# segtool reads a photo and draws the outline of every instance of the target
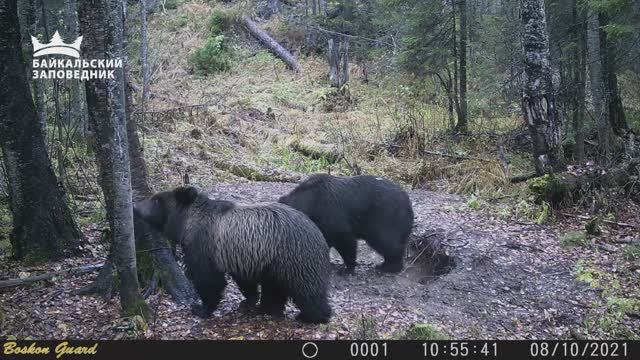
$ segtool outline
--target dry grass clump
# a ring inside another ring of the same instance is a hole
[[[368,82],[363,82],[358,71],[354,71],[348,87],[353,101],[339,112],[326,110],[326,95],[329,91],[326,59],[321,55],[306,55],[296,52],[304,70],[297,75],[237,26],[224,32],[236,55],[229,70],[203,77],[196,76],[189,67],[188,59],[192,51],[202,45],[208,35],[208,19],[214,9],[241,12],[232,5],[215,2],[185,1],[173,10],[161,11],[149,17],[150,57],[152,66],[151,101],[146,108],[159,113],[146,121],[145,145],[150,149],[146,154],[160,184],[179,182],[181,172],[193,171],[191,178],[223,179],[260,178],[266,173],[284,177],[301,173],[322,172],[350,175],[364,173],[381,175],[417,187],[425,185],[459,193],[497,192],[507,185],[506,175],[495,153],[494,141],[452,138],[448,133],[451,124],[446,108],[417,96],[406,84],[412,81],[407,75],[370,73]],[[285,43],[296,44],[295,28],[277,16],[259,25]],[[291,146],[293,138],[331,150],[331,158],[306,154]],[[488,161],[447,159],[426,155],[433,152],[473,154]],[[491,131],[501,131],[510,128],[512,119],[503,119],[491,125]],[[241,164],[252,171],[249,175],[233,170],[227,163]],[[200,105],[194,113],[184,110],[192,105]],[[479,131],[477,122],[472,122],[473,131]]]

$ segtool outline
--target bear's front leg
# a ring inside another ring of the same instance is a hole
[[[357,241],[352,235],[348,234],[342,234],[338,235],[334,235],[334,239],[333,244],[335,248],[342,257],[345,267],[337,273],[340,275],[351,275],[355,274],[355,270],[357,254]]]
[[[223,272],[215,271],[207,273],[198,273],[193,271],[190,271],[194,286],[202,301],[202,305],[198,304],[194,304],[190,307],[193,314],[202,318],[208,318],[217,307],[222,297],[222,295],[227,283]]]
[[[232,276],[232,277],[238,286],[245,299],[241,303],[239,308],[243,311],[251,311],[256,310],[259,296],[258,289],[258,282],[252,281],[244,280],[236,276]]]

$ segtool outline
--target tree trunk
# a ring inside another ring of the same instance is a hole
[[[37,115],[44,132],[45,129],[45,121],[46,115],[44,110],[43,91],[43,87],[40,82],[43,80],[32,79],[32,59],[33,51],[31,39],[31,34],[36,34],[36,18],[35,14],[36,10],[35,0],[26,0],[18,2],[19,19],[22,36],[22,41],[21,39],[23,53],[25,57],[27,76],[31,84],[32,93]]]
[[[620,138],[626,138],[629,128],[626,119],[623,105],[618,86],[617,73],[617,52],[616,45],[608,39],[608,35],[605,31],[601,31],[601,45],[604,49],[605,53],[604,63],[605,63],[603,70],[605,74],[605,83],[607,94],[608,108],[609,124],[613,133]],[[605,15],[602,26],[607,26],[608,20]]]
[[[328,39],[328,52],[329,74],[330,86],[332,87],[339,88],[340,84],[340,75],[339,68],[340,64],[339,59],[339,43],[333,39]]]
[[[524,119],[528,126],[532,138],[534,161],[537,174],[541,175],[545,173],[562,170],[564,165],[561,143],[561,130],[562,124],[556,106],[554,91],[549,63],[549,47],[546,24],[544,0],[523,0],[521,14],[525,78],[522,102],[522,108]]]
[[[25,70],[25,63],[21,51],[21,45],[16,0],[9,0],[0,2],[0,85],[0,139],[2,143],[3,158],[8,180],[10,206],[13,217],[13,227],[10,239],[14,258],[37,262],[61,257],[77,246],[81,236],[66,203],[63,189],[59,186],[46,150],[45,136],[32,99]]]
[[[571,54],[573,65],[573,83],[570,88],[574,89],[572,99],[572,123],[574,139],[574,160],[579,163],[584,162],[584,126],[585,104],[586,50],[586,38],[585,40],[586,28],[584,25],[585,17],[583,16],[584,12],[578,10],[577,0],[572,0],[572,13],[573,27],[572,31],[573,39],[576,45]]]
[[[140,257],[150,256],[154,273],[151,277],[155,274],[159,279],[161,285],[172,297],[175,302],[181,304],[191,304],[197,299],[197,295],[192,285],[177,262],[167,240],[140,218],[134,216],[134,224],[135,242],[140,250],[138,253]],[[128,116],[127,125],[127,134],[129,142],[129,154],[132,179],[133,197],[134,201],[142,200],[152,195],[152,191],[149,185],[146,167],[139,138],[136,129],[134,116]],[[142,262],[148,262],[147,258]]]
[[[455,131],[459,133],[466,133],[468,129],[467,118],[467,58],[467,39],[468,35],[467,30],[467,15],[466,0],[458,0],[458,3],[460,15],[460,41],[459,43],[460,47],[458,57],[459,55],[459,96],[460,106],[459,116]]]
[[[84,134],[84,129],[86,128],[83,117],[83,97],[81,91],[80,80],[76,79],[68,79],[66,81],[68,89],[69,103],[69,117],[68,122],[71,126],[82,134]],[[64,19],[65,27],[64,38],[68,41],[75,40],[79,34],[78,30],[77,7],[77,0],[64,0]]]
[[[282,60],[292,69],[296,72],[300,72],[302,68],[298,61],[288,50],[283,47],[263,30],[252,20],[247,16],[245,15],[240,18],[242,23],[249,33],[257,39],[274,54]]]
[[[340,87],[348,83],[349,79],[349,42],[346,38],[340,42],[341,54],[340,63],[341,61],[341,66],[340,73],[341,71],[340,80]]]
[[[89,119],[95,134],[95,148],[99,170],[99,182],[104,194],[107,217],[111,231],[111,252],[118,275],[120,300],[123,312],[127,314],[141,314],[148,317],[150,312],[140,293],[137,272],[132,204],[131,176],[129,162],[126,116],[124,73],[123,69],[114,69],[115,78],[92,79],[85,82],[89,112]],[[123,51],[123,3],[119,1],[96,0],[92,2],[81,1],[79,6],[80,24],[84,38],[82,54],[91,59],[122,59],[125,55]]]
[[[603,61],[604,57],[602,53],[601,34],[599,16],[597,12],[590,11],[588,15],[588,58],[591,94],[592,98],[594,118],[598,135],[599,159],[601,163],[607,163],[610,155],[610,128],[608,122],[608,104],[606,87],[605,82]]]
[[[177,262],[171,248],[166,240],[160,234],[150,227],[141,219],[134,216],[134,233],[137,252],[137,264],[146,264],[142,266],[137,265],[139,281],[148,287],[144,295],[150,295],[153,279],[158,279],[161,285],[172,297],[175,302],[181,304],[191,304],[197,299],[197,295],[192,285]],[[141,144],[137,133],[135,120],[133,116],[133,100],[130,82],[126,79],[125,96],[126,105],[128,149],[131,175],[132,193],[132,201],[138,201],[153,195],[149,183]],[[80,291],[81,294],[89,294],[96,293],[107,299],[112,296],[115,283],[117,279],[113,274],[115,270],[113,266],[113,257],[111,253],[95,281]],[[143,94],[141,104],[143,118],[144,116],[145,100]],[[125,79],[129,78],[126,63],[125,65]]]

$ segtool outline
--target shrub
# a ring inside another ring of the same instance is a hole
[[[176,9],[180,4],[181,6],[182,1],[180,0],[167,0],[163,2],[164,9],[171,9],[169,10]]]
[[[527,184],[531,193],[535,195],[538,201],[546,201],[553,204],[559,203],[565,196],[567,192],[567,188],[562,182],[562,181],[554,176],[546,174],[546,175],[528,180]]]
[[[196,74],[201,75],[206,75],[222,71],[229,69],[231,62],[231,57],[229,49],[227,49],[224,43],[225,35],[217,35],[209,38],[203,47],[195,50],[192,54],[190,60],[195,69]]]
[[[230,22],[229,15],[223,11],[215,8],[210,16],[208,22],[208,26],[212,36],[216,36],[222,34],[227,27]]]

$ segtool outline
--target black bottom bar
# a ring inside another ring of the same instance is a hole
[[[1,359],[107,359],[111,360],[135,358],[146,359],[155,357],[162,358],[174,358],[178,360],[197,359],[203,356],[209,359],[277,359],[281,360],[300,359],[334,360],[341,359],[399,359],[403,360],[422,359],[505,359],[640,359],[640,341],[557,341],[477,341],[326,341],[179,341],[70,341],[5,341],[2,346]]]

